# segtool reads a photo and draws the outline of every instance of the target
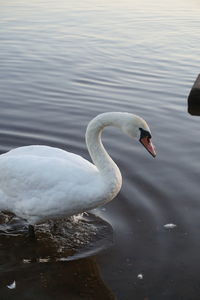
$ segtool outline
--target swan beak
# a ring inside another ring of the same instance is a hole
[[[153,157],[156,157],[156,153],[155,148],[151,141],[149,137],[146,136],[142,138],[141,137],[140,141],[142,144]]]

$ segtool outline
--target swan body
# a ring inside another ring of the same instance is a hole
[[[121,128],[121,130],[133,138],[140,138],[140,140],[150,153],[155,157],[155,151],[150,141],[150,130],[145,121],[141,118],[132,114],[126,113],[113,112],[109,113],[100,114],[89,123],[86,132],[86,143],[93,162],[91,163],[80,156],[60,149],[47,146],[35,145],[16,148],[4,154],[0,155],[0,210],[8,210],[25,219],[33,225],[46,219],[64,216],[69,216],[89,210],[106,203],[113,199],[119,191],[122,183],[121,174],[117,166],[110,157],[103,147],[101,140],[101,134],[104,127],[109,126],[115,126]],[[141,141],[148,138],[148,145]]]

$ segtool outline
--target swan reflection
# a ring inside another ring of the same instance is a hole
[[[113,239],[113,231],[111,225],[97,216],[90,214],[83,214],[74,218],[67,218],[53,221],[49,220],[41,224],[36,226],[36,240],[30,240],[27,234],[27,222],[7,212],[0,212],[0,242],[2,246],[0,250],[0,255],[1,265],[4,266],[4,272],[0,273],[0,295],[8,299],[12,289],[17,299],[26,294],[31,295],[32,299],[43,299],[49,296],[61,299],[115,299],[112,293],[106,286],[102,280],[95,259],[88,257],[112,245]]]

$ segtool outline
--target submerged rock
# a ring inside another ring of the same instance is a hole
[[[71,217],[49,220],[43,223],[34,226],[36,239],[34,240],[29,240],[28,235],[28,223],[24,220],[17,217],[13,214],[6,212],[0,212],[0,243],[4,243],[5,248],[8,243],[8,251],[13,251],[14,248],[9,247],[10,243],[13,243],[17,248],[17,252],[21,259],[25,263],[29,263],[34,261],[41,262],[57,261],[72,260],[93,255],[102,250],[109,247],[113,241],[113,231],[111,225],[106,221],[95,215],[86,213]]]

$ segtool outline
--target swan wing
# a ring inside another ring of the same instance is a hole
[[[15,212],[19,215],[27,215],[31,212],[36,215],[50,215],[55,213],[55,210],[62,211],[62,207],[70,215],[85,202],[85,206],[89,205],[89,200],[96,194],[96,190],[100,180],[99,172],[95,166],[80,156],[69,152],[54,148],[42,146],[31,146],[16,149],[0,156],[0,209],[8,209]],[[83,199],[84,194],[85,200]]]

